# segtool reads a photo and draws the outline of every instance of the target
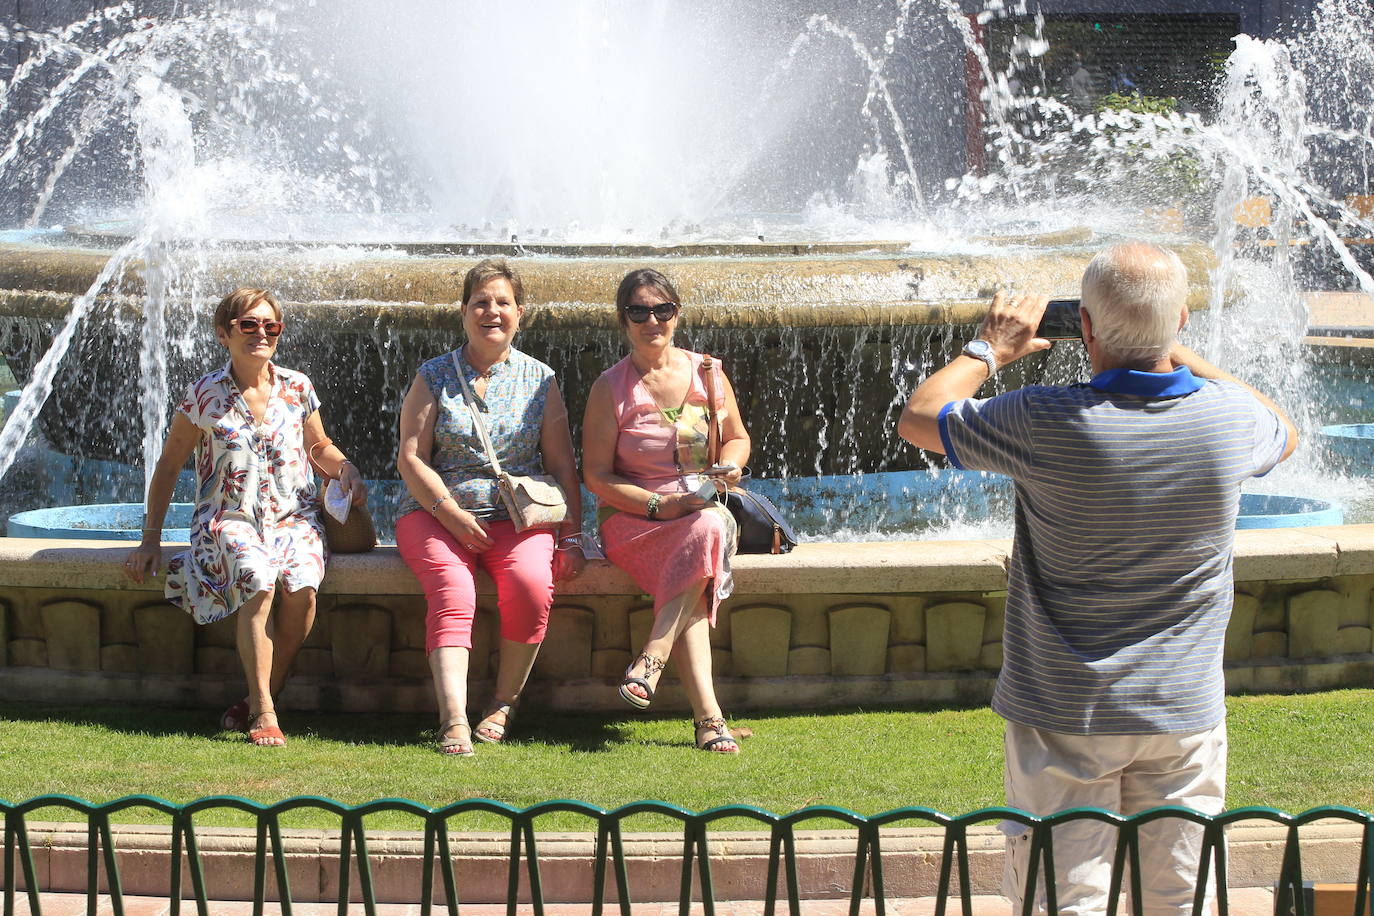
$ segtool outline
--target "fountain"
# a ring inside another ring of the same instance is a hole
[[[1053,24],[994,0],[970,17],[952,0],[912,0],[833,11],[787,0],[749,10],[675,2],[546,4],[537,23],[501,4],[348,2],[342,5],[196,3],[150,21],[125,2],[51,33],[0,25],[26,51],[0,101],[0,225],[0,346],[24,386],[0,436],[0,497],[10,511],[50,505],[50,462],[63,462],[72,502],[138,502],[174,397],[217,356],[204,316],[223,290],[249,281],[276,289],[292,321],[279,358],[315,379],[330,429],[371,479],[389,479],[395,412],[417,363],[456,343],[454,301],[465,269],[486,253],[518,257],[532,300],[520,346],[556,366],[576,417],[591,381],[622,352],[608,299],[629,266],[661,264],[684,292],[684,344],[724,359],[755,440],[754,472],[807,517],[806,540],[910,539],[916,529],[891,522],[903,502],[943,505],[937,527],[947,539],[1006,535],[1008,501],[993,482],[959,477],[894,438],[894,419],[909,389],[969,336],[993,288],[1028,285],[1071,296],[1085,261],[1111,238],[1149,234],[1183,250],[1192,276],[1190,343],[1279,396],[1306,434],[1324,423],[1319,373],[1304,373],[1305,283],[1374,292],[1362,251],[1345,240],[1374,233],[1374,221],[1345,195],[1368,183],[1370,26],[1348,0],[1326,0],[1288,42],[1237,38],[1217,94],[1196,113],[1125,95],[1096,112],[1060,99]],[[768,652],[735,650],[728,666],[742,681],[784,674],[908,675],[996,668],[998,548],[977,547],[928,583],[860,581],[863,571],[943,549],[923,546],[836,554],[857,579],[829,564],[807,576],[782,576],[762,562],[734,625],[762,629]],[[1252,501],[1315,493],[1357,504],[1366,485],[1310,450],[1260,483]],[[609,639],[560,676],[605,674],[623,666],[621,640],[633,593],[608,572],[580,587],[622,597],[589,613]],[[1000,387],[1081,376],[1082,350],[1068,343],[998,379]],[[411,595],[413,582],[340,564],[336,577],[363,595]],[[766,595],[830,595],[824,627],[797,604],[783,633]],[[1,634],[32,660],[43,629],[31,615]],[[1259,228],[1238,227],[1234,213],[1252,196],[1269,202]],[[423,670],[400,635],[385,675]],[[973,606],[977,632],[934,645]],[[867,630],[883,631],[883,651],[842,643]],[[882,590],[936,594],[911,609]],[[1280,630],[1261,607],[1252,616],[1259,635]],[[336,648],[332,671],[366,663]],[[803,506],[803,485],[836,498]],[[1336,630],[1371,629],[1354,615]]]

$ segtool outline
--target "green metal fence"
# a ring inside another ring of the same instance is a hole
[[[867,817],[836,807],[812,806],[782,816],[751,806],[729,805],[695,813],[663,802],[641,801],[610,810],[571,800],[554,800],[520,810],[488,799],[470,799],[434,809],[403,799],[383,799],[352,807],[321,797],[295,797],[269,806],[234,796],[211,796],[181,806],[151,796],[130,796],[99,805],[66,795],[47,795],[16,804],[0,800],[5,822],[3,856],[4,916],[15,916],[18,895],[26,894],[30,914],[41,914],[42,904],[26,816],[37,809],[68,808],[86,822],[87,913],[96,916],[102,868],[113,916],[125,914],[112,817],[139,808],[171,818],[171,840],[167,891],[172,916],[179,916],[186,895],[182,880],[183,864],[190,878],[190,896],[200,916],[208,916],[210,903],[194,819],[201,812],[227,809],[248,814],[256,823],[253,884],[254,915],[260,916],[267,905],[267,869],[273,869],[281,914],[291,916],[292,897],[280,824],[282,816],[301,809],[319,809],[340,817],[337,912],[347,914],[354,867],[366,914],[375,914],[377,903],[364,818],[383,811],[410,814],[423,821],[423,863],[417,897],[425,916],[432,912],[437,880],[447,914],[459,914],[461,880],[454,866],[448,826],[452,818],[475,811],[498,816],[509,821],[507,913],[525,907],[542,916],[545,905],[534,819],[556,811],[584,815],[595,834],[592,913],[599,915],[609,904],[628,916],[633,901],[621,824],[629,817],[648,814],[679,820],[682,831],[679,913],[688,914],[695,881],[705,916],[715,916],[715,898],[707,843],[709,826],[729,818],[756,821],[769,835],[766,875],[758,896],[772,916],[782,898],[793,916],[801,912],[796,839],[796,828],[813,821],[844,822],[857,831],[850,911],[855,916],[870,895],[877,916],[884,916],[886,903],[881,834],[883,828],[932,827],[943,830],[935,916],[943,916],[956,900],[963,916],[972,914],[968,828],[1004,820],[1026,825],[1032,834],[1023,916],[1031,916],[1038,884],[1054,871],[1052,827],[1074,821],[1098,821],[1118,827],[1107,916],[1115,916],[1124,875],[1129,873],[1135,916],[1140,916],[1139,827],[1166,817],[1199,824],[1203,833],[1193,914],[1202,915],[1209,876],[1215,879],[1218,912],[1228,914],[1225,828],[1240,821],[1265,821],[1288,828],[1277,888],[1274,913],[1311,916],[1305,893],[1298,828],[1322,819],[1336,819],[1361,826],[1354,914],[1364,914],[1370,898],[1374,816],[1342,806],[1314,808],[1295,816],[1266,807],[1243,808],[1212,816],[1177,807],[1162,807],[1127,817],[1092,808],[1075,809],[1042,818],[1011,808],[985,808],[955,818],[923,807],[903,807]],[[1057,912],[1053,881],[1044,884],[1049,912]],[[516,903],[523,869],[529,903]],[[607,877],[615,881],[615,903],[606,903]],[[25,890],[16,890],[21,873]]]

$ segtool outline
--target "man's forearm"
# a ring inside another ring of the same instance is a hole
[[[944,448],[939,434],[938,417],[940,410],[952,401],[973,397],[988,378],[988,367],[982,360],[961,354],[943,368],[929,376],[913,391],[899,419],[898,432],[901,437],[917,447],[943,454]]]

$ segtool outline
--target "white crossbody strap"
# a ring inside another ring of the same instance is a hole
[[[475,428],[488,456],[498,480],[501,478],[502,472],[499,460],[489,437],[479,409],[476,403],[476,398],[469,385],[457,357],[457,350],[451,352],[451,356],[455,370],[464,392],[464,398],[472,416]]]

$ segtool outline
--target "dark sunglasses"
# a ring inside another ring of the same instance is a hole
[[[625,307],[626,318],[635,323],[646,323],[651,313],[659,322],[664,323],[673,319],[678,314],[679,304],[671,302],[657,304],[651,307],[643,305],[629,305]]]
[[[231,320],[230,325],[235,326],[245,335],[251,335],[256,334],[260,327],[268,337],[278,337],[282,332],[284,324],[281,320],[261,320],[250,316]]]

